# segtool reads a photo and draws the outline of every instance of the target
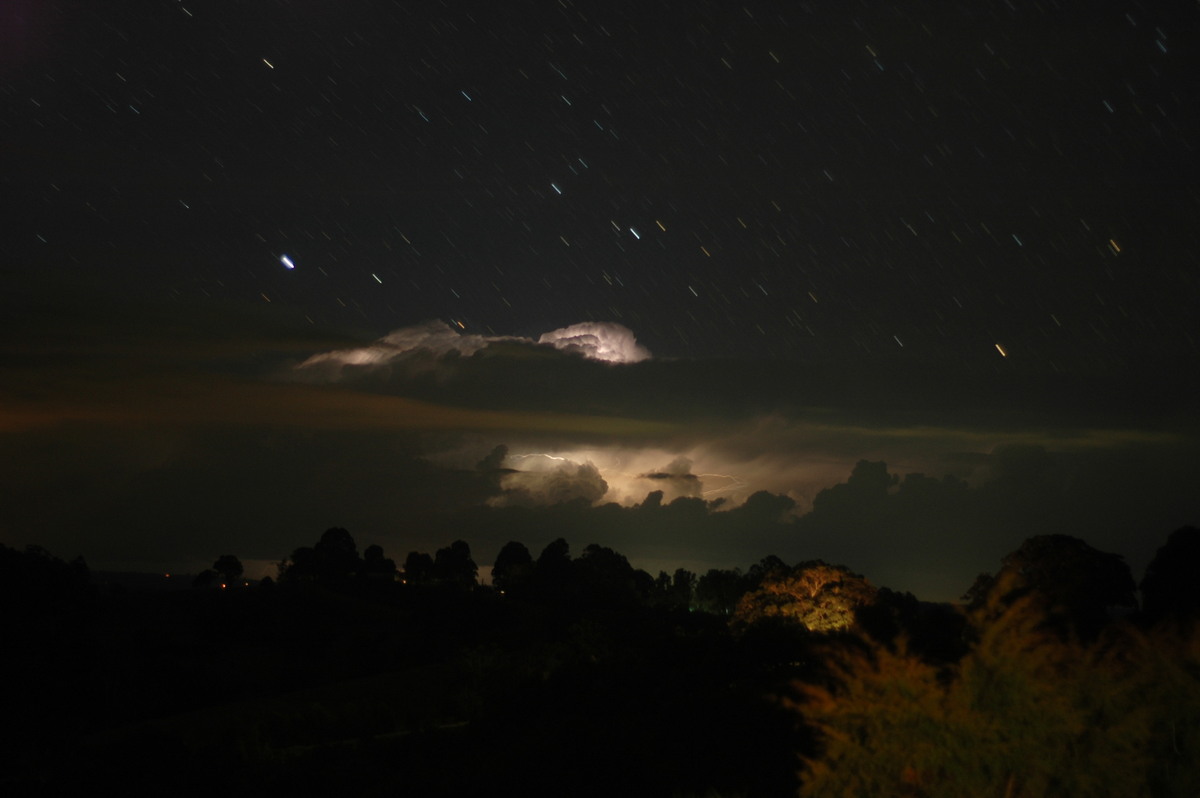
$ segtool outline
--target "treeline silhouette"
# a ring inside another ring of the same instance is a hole
[[[962,605],[932,604],[874,584],[845,566],[767,556],[748,568],[649,574],[612,549],[591,543],[575,557],[564,537],[534,553],[517,540],[502,547],[483,586],[467,542],[407,555],[400,567],[376,544],[359,551],[350,531],[333,527],[280,562],[279,577],[249,585],[237,555],[222,554],[183,591],[128,590],[94,583],[82,559],[67,563],[36,547],[20,551],[0,545],[0,585],[6,629],[2,659],[10,686],[0,782],[8,794],[115,787],[125,794],[282,793],[459,795],[484,790],[536,795],[804,795],[1191,796],[1200,793],[1200,530],[1187,526],[1170,535],[1137,584],[1122,558],[1062,534],[1031,537],[968,588]]]

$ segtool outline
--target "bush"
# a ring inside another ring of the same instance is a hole
[[[1119,627],[1093,645],[1085,646],[1046,631],[1040,611],[1031,600],[1021,600],[997,614],[977,614],[978,642],[957,666],[938,668],[909,653],[902,642],[893,649],[868,641],[832,654],[833,678],[828,685],[800,685],[797,706],[822,740],[819,754],[806,758],[801,796],[865,795],[880,796],[994,796],[1007,798],[1052,796],[1194,796],[1200,786],[1194,763],[1200,759],[1200,645],[1195,637],[1159,631],[1146,635],[1128,626]]]

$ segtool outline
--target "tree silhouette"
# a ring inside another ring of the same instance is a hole
[[[565,539],[560,537],[548,544],[539,555],[536,567],[549,569],[562,568],[568,566],[570,562],[570,555],[569,544]]]
[[[746,591],[747,579],[738,569],[711,569],[697,580],[695,591],[695,600],[698,608],[706,612],[718,615],[730,615]]]
[[[569,545],[565,539],[560,537],[548,544],[540,554],[535,564],[533,578],[533,589],[540,598],[549,599],[565,597],[571,590],[573,567],[569,552]]]
[[[295,549],[290,558],[280,564],[280,579],[286,582],[313,582],[328,587],[343,587],[362,569],[362,561],[359,557],[354,540],[347,530],[335,527],[326,530],[315,546]]]
[[[974,610],[993,602],[996,606],[1006,606],[1029,594],[1044,613],[1045,623],[1063,634],[1074,632],[1090,639],[1111,620],[1114,610],[1129,611],[1136,609],[1135,584],[1127,564],[1120,555],[1098,551],[1080,539],[1064,535],[1044,535],[1027,538],[1018,549],[1005,557],[996,577],[984,575],[978,578],[966,597]]]
[[[359,571],[361,563],[354,540],[348,531],[343,528],[335,527],[326,530],[314,548],[322,578],[329,583],[343,582]]]
[[[625,604],[638,600],[641,596],[635,571],[624,556],[611,549],[594,543],[587,546],[582,555],[574,561],[574,571],[578,590],[587,600],[610,603]]]
[[[1178,529],[1171,534],[1147,567],[1140,586],[1144,613],[1152,621],[1166,616],[1195,617],[1200,614],[1200,529],[1189,526]]]
[[[533,571],[533,562],[531,554],[524,544],[514,541],[509,541],[501,549],[496,558],[492,571],[492,583],[497,589],[507,593],[519,592],[526,587]]]
[[[316,551],[308,546],[295,549],[290,556],[279,563],[278,568],[280,581],[285,583],[308,582],[316,581],[317,575]]]
[[[212,570],[219,574],[224,584],[229,585],[237,584],[242,578],[244,571],[243,566],[239,559],[234,555],[230,554],[224,554],[219,557],[212,566]]]
[[[424,584],[432,577],[433,567],[433,559],[428,553],[413,551],[406,556],[404,568],[404,581],[409,584]]]
[[[193,579],[192,586],[195,589],[214,589],[219,587],[223,584],[221,575],[215,569],[205,569],[197,574]]]
[[[746,575],[749,584],[755,585],[759,584],[767,577],[785,573],[791,570],[783,560],[774,554],[763,557],[758,563],[753,564]]]
[[[383,548],[378,545],[371,545],[364,550],[362,564],[362,574],[366,579],[374,581],[393,581],[397,573],[397,568],[394,560],[385,557]]]
[[[448,547],[437,550],[435,554],[432,570],[432,578],[445,584],[463,587],[471,587],[476,584],[478,568],[471,558],[469,546],[465,541],[456,540]]]
[[[673,575],[669,575],[664,571],[660,571],[653,585],[653,602],[657,605],[673,609],[691,609],[698,579],[695,574],[683,568],[677,568]]]
[[[73,595],[81,595],[90,590],[90,573],[82,556],[68,563],[52,555],[41,546],[28,545],[23,552],[0,544],[0,598],[9,600],[3,606],[11,606],[30,598],[36,599],[32,603],[53,607],[55,598]]]

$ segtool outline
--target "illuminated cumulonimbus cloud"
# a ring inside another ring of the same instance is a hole
[[[502,493],[488,501],[493,506],[528,506],[551,505],[580,500],[593,504],[601,500],[608,491],[608,485],[595,465],[590,462],[577,463],[562,457],[538,454],[507,458],[524,467],[520,470],[511,470],[502,477],[500,483]]]
[[[660,491],[668,501],[680,497],[701,497],[704,486],[702,480],[695,474],[691,473],[692,460],[683,456],[678,456],[667,466],[637,475],[633,481],[634,485],[644,486],[648,491]]]
[[[611,444],[538,449],[536,444],[514,445],[515,452],[506,451],[488,467],[505,472],[499,486],[513,493],[493,500],[492,505],[550,503],[581,498],[597,504],[612,502],[627,507],[643,504],[651,494],[661,494],[657,501],[666,505],[678,499],[701,499],[724,511],[742,505],[751,494],[764,490],[791,498],[802,511],[810,508],[813,495],[820,489],[841,480],[854,463],[843,459],[777,457],[768,452],[770,437],[757,441],[762,453],[753,456],[725,449],[720,441],[697,442],[682,451],[654,446]],[[444,461],[463,468],[479,460],[479,444],[473,444],[456,457],[448,454]]]
[[[682,497],[714,499],[726,498],[720,474],[706,475],[716,477],[714,490],[708,492],[700,476],[691,472],[692,460],[686,456],[677,456],[666,466],[661,466],[662,450],[585,449],[508,454],[506,448],[499,460],[494,460],[496,451],[490,456],[494,469],[504,472],[499,482],[503,493],[488,502],[494,506],[553,504],[582,499],[590,503],[612,502],[628,506],[640,504],[652,493],[659,493],[659,501],[666,503]]]
[[[577,353],[590,359],[616,363],[635,363],[651,358],[650,352],[638,343],[631,330],[619,324],[608,322],[583,322],[542,334],[538,340],[538,344],[549,344],[560,350]]]
[[[384,365],[413,352],[422,351],[438,356],[454,351],[464,355],[471,355],[495,341],[507,339],[461,334],[442,321],[430,321],[422,324],[399,329],[363,347],[337,350],[313,355],[299,365],[301,369],[326,366],[357,366],[366,367]]]
[[[545,333],[537,340],[514,336],[487,336],[461,333],[442,321],[430,321],[422,324],[399,329],[363,347],[331,351],[314,355],[300,364],[299,369],[333,369],[340,371],[342,367],[368,368],[386,365],[416,353],[426,353],[438,357],[454,352],[467,357],[493,344],[506,342],[543,345],[589,359],[618,364],[640,362],[651,357],[650,352],[638,343],[632,331],[620,324],[608,322],[584,322]]]

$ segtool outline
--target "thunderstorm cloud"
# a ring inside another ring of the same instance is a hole
[[[515,470],[503,475],[500,481],[501,493],[489,499],[489,504],[496,507],[511,506],[545,506],[576,502],[590,505],[602,499],[608,490],[608,485],[595,465],[588,463],[573,463],[568,461],[542,465],[529,470]]]
[[[422,355],[438,358],[453,354],[470,357],[496,344],[520,344],[547,347],[590,360],[616,364],[637,363],[651,358],[650,352],[638,343],[632,331],[622,325],[611,322],[583,322],[542,334],[537,340],[516,336],[488,336],[460,332],[445,322],[435,320],[399,329],[365,346],[315,354],[299,364],[298,370],[337,379],[348,369],[373,370]]]
[[[583,322],[542,334],[538,340],[538,344],[549,344],[560,350],[579,354],[590,359],[613,363],[634,363],[649,359],[651,355],[649,351],[637,343],[632,331],[622,325],[609,322]]]

